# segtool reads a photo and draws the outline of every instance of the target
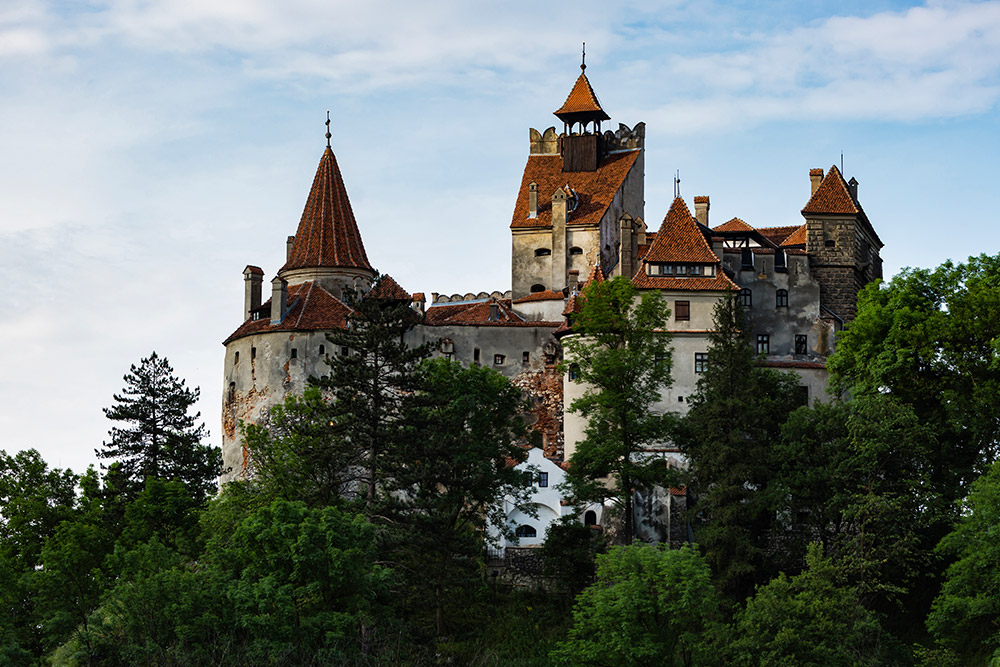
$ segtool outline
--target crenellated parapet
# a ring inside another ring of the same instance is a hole
[[[448,295],[432,293],[432,304],[455,303],[460,303],[492,299],[511,299],[511,290],[503,292],[497,291]]]
[[[530,148],[530,154],[551,155],[559,154],[558,137],[554,126],[548,128],[542,133],[533,128],[529,128]]]
[[[604,147],[605,151],[644,149],[645,126],[645,122],[639,122],[632,128],[620,123],[618,130],[613,132],[609,130],[604,132]]]

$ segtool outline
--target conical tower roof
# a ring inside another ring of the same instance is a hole
[[[354,268],[372,271],[334,153],[328,144],[321,158],[293,243],[282,271],[304,268]]]
[[[585,73],[586,65],[581,63],[581,72],[563,105],[554,114],[566,123],[602,121],[610,120],[610,116],[604,111]]]

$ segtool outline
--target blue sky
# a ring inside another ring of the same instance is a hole
[[[860,198],[882,239],[886,272],[1000,251],[996,162],[1000,141],[1000,2],[587,2],[332,2],[328,0],[143,0],[67,1],[22,0],[0,6],[0,272],[5,293],[0,331],[0,449],[36,447],[51,464],[83,471],[110,427],[102,415],[129,366],[154,349],[171,360],[178,374],[202,388],[201,412],[218,445],[224,338],[240,323],[243,266],[257,263],[270,278],[281,263],[285,237],[295,230],[323,145],[325,111],[332,109],[334,146],[371,261],[411,291],[448,293],[509,288],[509,215],[527,152],[528,127],[548,128],[578,73],[580,41],[587,40],[588,76],[615,124],[646,121],[646,221],[654,229],[667,211],[678,169],[683,197],[711,196],[713,225],[737,215],[756,227],[797,224],[808,193],[808,169],[841,163],[860,181]]]

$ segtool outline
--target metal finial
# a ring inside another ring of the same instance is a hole
[[[679,170],[675,171],[674,184],[674,199],[680,197],[680,184],[681,180],[679,174]]]
[[[583,43],[582,53],[581,70],[581,71],[585,71],[586,67],[585,60],[586,53],[585,48],[585,40]]]
[[[330,141],[332,136],[330,130],[330,126],[331,122],[330,117],[330,112],[331,111],[327,110],[327,119],[325,123],[326,127],[326,132],[325,136],[327,140],[327,148],[331,147]]]

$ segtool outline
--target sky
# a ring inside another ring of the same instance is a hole
[[[528,128],[548,128],[579,73],[581,42],[587,41],[587,74],[614,126],[646,122],[646,222],[656,229],[672,199],[676,172],[689,207],[695,195],[710,195],[713,226],[737,216],[755,226],[801,225],[810,168],[840,165],[859,181],[859,198],[882,240],[885,274],[1000,251],[997,156],[1000,152],[1000,2],[809,1],[739,2],[646,0],[551,2],[256,0],[0,0],[0,371],[0,450],[36,448],[50,465],[84,472],[112,426],[104,415],[130,366],[154,351],[170,360],[178,376],[202,390],[198,406],[215,445],[219,445],[224,339],[242,322],[244,266],[259,265],[269,281],[282,263],[286,236],[294,233],[325,143],[326,110],[332,113],[332,141],[371,262],[411,292],[462,293],[510,289],[510,219],[528,149]]]

